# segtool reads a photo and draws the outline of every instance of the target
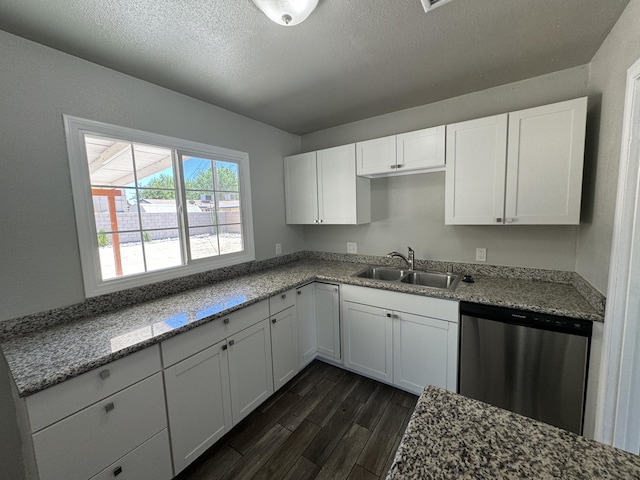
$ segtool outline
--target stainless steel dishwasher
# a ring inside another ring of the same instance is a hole
[[[548,423],[578,434],[582,433],[583,415],[592,327],[592,323],[588,321],[462,302],[460,306],[461,321],[460,332],[458,390],[460,394]]]

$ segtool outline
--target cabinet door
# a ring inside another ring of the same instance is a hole
[[[229,374],[231,393],[232,417],[234,425],[256,408],[273,393],[273,377],[269,320],[265,319],[257,324],[242,331],[227,340],[229,364]]]
[[[356,143],[357,167],[357,175],[364,176],[368,175],[387,174],[391,172],[395,172],[397,167],[396,158],[396,136],[383,137]]]
[[[317,223],[318,218],[318,198],[316,164],[316,151],[284,158],[285,201],[286,203],[286,224],[312,224]]]
[[[578,224],[580,219],[580,204],[581,198],[587,97],[510,113],[507,165],[506,202],[505,223],[530,224]]]
[[[271,341],[273,368],[274,391],[280,388],[298,373],[299,360],[298,355],[298,342],[297,323],[296,306],[294,305],[274,315],[270,318],[271,324]]]
[[[393,380],[392,360],[392,313],[384,309],[350,302],[343,302],[343,310],[345,330],[345,366],[372,378],[380,380],[391,384]]]
[[[320,223],[327,224],[358,224],[357,211],[356,169],[355,162],[355,144],[351,144],[317,151],[318,204],[318,209]]]
[[[501,115],[448,125],[446,132],[446,179],[445,202],[445,223],[467,225],[492,224],[503,224],[506,166],[507,114]]]
[[[204,350],[166,369],[164,373],[168,415],[174,464],[176,474],[182,470],[226,433],[232,426],[228,362],[225,340]]]
[[[339,294],[339,287],[335,285],[321,283],[317,283],[315,287],[316,319],[317,347],[317,352],[322,356],[332,359],[339,360],[341,357]]]
[[[456,392],[457,342],[457,324],[418,315],[401,312],[394,312],[393,334],[394,342],[393,350],[394,354],[394,384],[419,396],[426,385],[433,385]]]
[[[315,357],[317,349],[316,330],[316,317],[315,284],[312,283],[297,289],[296,302],[296,311],[298,319],[298,337],[299,359],[299,369],[303,368],[311,362]]]
[[[398,173],[419,170],[443,170],[445,167],[445,125],[406,133],[397,135],[396,139],[397,159],[397,169]]]

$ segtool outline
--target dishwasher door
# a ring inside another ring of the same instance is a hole
[[[566,331],[557,331],[462,314],[461,321],[459,372],[459,393],[464,395],[567,430],[579,434],[582,430],[586,381],[591,329],[589,324],[589,334],[571,334]]]

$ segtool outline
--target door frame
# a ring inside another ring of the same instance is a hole
[[[614,226],[602,352],[602,363],[596,415],[595,438],[600,441],[637,454],[640,448],[640,277],[637,273],[640,268],[640,58],[628,69],[624,111],[624,118]]]

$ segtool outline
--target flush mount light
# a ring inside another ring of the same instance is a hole
[[[425,12],[428,12],[429,10],[442,5],[452,0],[421,0],[421,2]]]
[[[254,3],[274,22],[280,25],[287,26],[291,26],[296,25],[304,21],[312,12],[318,4],[318,0],[253,0]]]

